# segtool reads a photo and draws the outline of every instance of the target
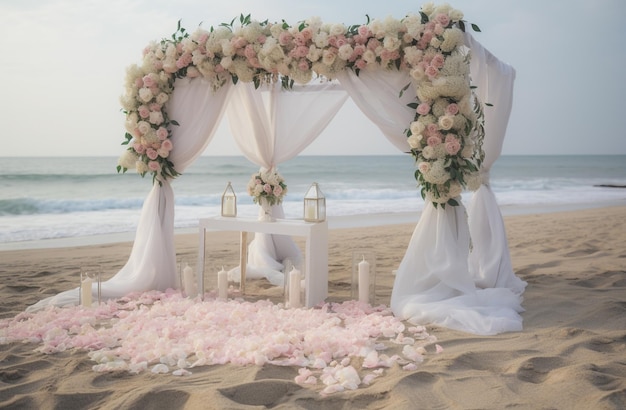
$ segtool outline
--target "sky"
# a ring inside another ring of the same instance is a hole
[[[207,29],[247,13],[257,20],[286,21],[292,24],[316,16],[329,23],[362,24],[369,18],[401,17],[418,11],[423,2],[396,0],[313,0],[306,2],[287,0],[167,0],[0,0],[0,68],[3,80],[0,95],[0,156],[118,156],[123,152],[124,128],[119,99],[122,94],[126,68],[141,61],[141,51],[150,41],[168,37],[174,32],[178,21],[191,33],[200,24]],[[503,148],[504,155],[626,154],[625,110],[626,84],[623,71],[626,66],[626,1],[620,0],[448,0],[449,4],[463,12],[465,20],[481,27],[481,33],[473,33],[476,39],[501,60],[513,66],[516,72],[513,108]],[[394,154],[399,153],[349,101],[321,136],[301,154],[308,155]],[[226,116],[214,138],[204,155],[241,155],[230,137]]]

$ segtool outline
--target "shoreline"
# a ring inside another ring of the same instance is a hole
[[[136,231],[80,236],[29,241],[8,242],[0,243],[0,252],[7,252],[21,250],[62,248],[101,245],[134,242]],[[327,216],[329,230],[353,228],[360,228],[407,224],[417,224],[422,211],[415,212],[417,213],[408,212],[361,214],[334,216]],[[500,205],[500,210],[503,216],[542,214],[621,206],[626,206],[626,201],[608,201],[604,202],[598,202],[567,204]],[[198,233],[197,227],[175,228],[175,235]]]

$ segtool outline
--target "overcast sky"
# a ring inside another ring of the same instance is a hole
[[[241,13],[252,14],[252,19],[294,23],[318,15],[324,22],[352,24],[365,23],[367,13],[371,18],[402,17],[408,13],[416,13],[424,2],[392,0],[312,0],[308,2],[281,0],[77,0],[0,0],[0,67],[3,82],[0,95],[1,156],[116,156],[121,154],[124,130],[119,98],[122,93],[126,67],[140,62],[142,48],[152,41],[172,35],[180,18],[187,31],[193,31],[201,22],[204,29],[229,21]],[[513,110],[503,150],[505,154],[626,154],[625,110],[626,86],[624,75],[626,64],[626,0],[457,0],[447,2],[464,13],[467,21],[478,24],[483,32],[473,34],[490,51],[517,70]],[[322,136],[306,150],[306,154],[392,154],[398,152],[351,103],[345,106]],[[205,153],[212,155],[238,155],[225,121]]]

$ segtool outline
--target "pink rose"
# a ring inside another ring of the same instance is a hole
[[[427,143],[428,145],[433,147],[438,145],[442,143],[441,138],[440,138],[437,136],[432,136],[427,139]]]
[[[158,172],[161,168],[159,162],[155,161],[149,161],[148,163],[148,167],[150,171],[154,172]]]
[[[158,157],[158,154],[156,150],[152,148],[148,148],[146,152],[146,156],[147,155],[149,159],[154,160]]]
[[[133,145],[134,150],[139,154],[141,155],[142,154],[145,152],[145,147],[141,144],[139,142],[135,142]]]
[[[445,59],[443,55],[439,54],[437,54],[432,58],[431,65],[437,68],[440,68],[444,66]]]
[[[167,139],[162,142],[161,147],[162,150],[171,151],[173,148],[173,144],[170,139]]]
[[[423,174],[427,173],[430,169],[430,163],[428,162],[420,162],[418,166],[419,171]]]
[[[452,140],[447,142],[446,141],[445,146],[446,152],[451,155],[456,155],[460,149],[460,145],[458,141],[455,139]]]
[[[439,129],[436,123],[431,123],[426,126],[426,130],[427,130],[429,134],[434,135],[432,134],[437,134],[439,130]]]
[[[418,114],[423,115],[427,115],[430,111],[431,107],[428,103],[423,102],[418,105],[416,110]]]
[[[448,105],[445,110],[446,114],[454,116],[455,115],[459,112],[459,108],[457,104],[456,103],[452,103]]]
[[[138,112],[140,116],[140,117],[144,119],[149,117],[150,113],[150,111],[148,107],[144,105],[140,105],[142,106],[138,107]]]
[[[159,139],[159,140],[164,141],[168,136],[168,130],[164,127],[159,127],[156,132],[156,134]]]
[[[273,193],[276,196],[280,196],[282,194],[283,190],[281,186],[279,185],[278,185],[274,188]]]
[[[156,85],[156,81],[152,78],[152,76],[148,74],[149,75],[145,75],[142,80],[143,80],[143,85],[148,88],[154,87]]]
[[[367,67],[367,63],[366,61],[362,59],[358,59],[357,61],[356,59],[355,66],[359,69],[363,69]]]
[[[245,57],[249,59],[256,57],[257,54],[252,45],[248,44],[245,48],[244,53]]]
[[[442,25],[442,26],[447,27],[450,23],[450,19],[448,15],[443,13],[439,13],[435,18],[435,21]]]
[[[288,44],[291,42],[292,38],[291,34],[288,32],[285,31],[281,32],[278,39],[281,46],[282,44],[283,46]]]
[[[307,71],[309,68],[308,61],[304,58],[303,58],[299,60],[298,67],[301,71]]]
[[[435,77],[439,74],[439,70],[435,67],[431,65],[430,64],[426,70],[425,69],[425,73],[429,78],[433,78]]]
[[[363,37],[371,37],[371,31],[368,25],[360,25],[358,29],[358,34]]]
[[[264,184],[263,188],[264,192],[268,193],[266,194],[271,194],[273,192],[272,188],[270,184]]]

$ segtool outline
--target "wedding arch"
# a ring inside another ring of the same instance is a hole
[[[300,154],[322,131],[349,97],[399,150],[412,153],[417,163],[415,175],[426,205],[398,271],[390,304],[395,315],[416,323],[432,323],[483,335],[521,329],[521,297],[525,284],[513,273],[502,219],[489,186],[488,169],[499,156],[510,112],[515,71],[488,52],[466,31],[462,13],[447,5],[428,5],[402,19],[369,20],[363,25],[326,24],[314,17],[294,25],[256,21],[243,15],[231,22],[189,33],[179,24],[173,36],[146,46],[141,64],[129,66],[122,104],[126,118],[125,151],[119,161],[118,172],[133,168],[141,175],[153,175],[153,188],[143,205],[134,244],[128,262],[114,277],[102,284],[103,297],[121,297],[132,291],[163,290],[175,286],[174,203],[171,180],[181,175],[208,146],[224,113],[228,113],[233,137],[244,155],[263,170],[273,170],[281,163]],[[281,243],[257,235],[254,245],[263,262],[279,269],[282,257],[297,257],[298,249],[288,241]],[[76,303],[77,288],[41,301],[28,309],[35,310],[47,305]],[[465,189],[476,191],[467,215],[459,195]]]

